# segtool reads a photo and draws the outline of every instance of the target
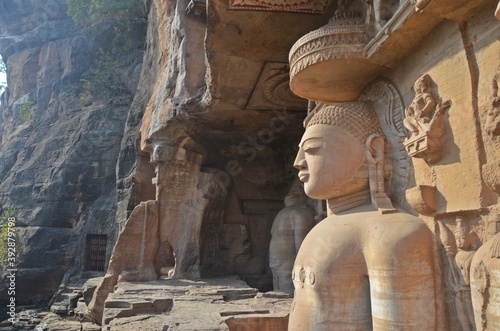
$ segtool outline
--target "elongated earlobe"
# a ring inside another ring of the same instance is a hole
[[[384,167],[384,148],[385,142],[383,137],[377,134],[373,134],[368,137],[366,143],[366,155],[368,163],[370,193],[373,206],[377,208],[379,212],[383,214],[396,212],[396,210],[393,206],[391,201],[385,192]]]

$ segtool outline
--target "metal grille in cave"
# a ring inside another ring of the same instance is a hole
[[[85,260],[84,271],[104,271],[105,266],[106,252],[107,239],[107,235],[97,234],[88,234],[86,240],[86,245]]]

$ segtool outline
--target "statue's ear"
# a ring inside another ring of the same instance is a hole
[[[369,182],[372,204],[383,214],[396,212],[396,210],[393,206],[391,201],[385,192],[384,165],[384,138],[376,133],[367,138],[366,144],[367,148],[366,155],[368,162]]]
[[[370,159],[368,160],[377,163],[384,160],[384,138],[381,136],[377,134],[372,134],[367,138],[366,145],[368,150],[367,151],[367,157]]]

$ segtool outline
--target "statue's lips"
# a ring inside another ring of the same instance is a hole
[[[300,181],[302,182],[306,182],[308,180],[309,176],[310,175],[306,172],[301,172],[303,171],[299,172],[298,176]]]

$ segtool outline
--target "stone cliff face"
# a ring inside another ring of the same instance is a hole
[[[268,252],[271,225],[275,215],[283,205],[283,198],[295,173],[292,169],[294,150],[289,147],[297,144],[308,102],[293,95],[288,88],[287,54],[294,41],[321,21],[327,22],[328,14],[298,16],[292,13],[274,12],[242,12],[227,10],[226,2],[180,1],[175,2],[149,1],[149,14],[148,47],[144,63],[152,68],[144,71],[140,87],[150,86],[150,97],[145,103],[144,117],[141,124],[138,168],[135,176],[137,192],[136,197],[142,200],[154,199],[160,202],[160,242],[172,244],[173,254],[189,256],[188,264],[202,277],[226,274],[238,274],[251,285],[263,290],[271,288],[271,276],[268,264]],[[198,194],[205,188],[195,185],[197,176],[209,177],[213,175],[227,187],[227,197],[210,197],[214,202],[220,198],[221,207],[216,203],[206,209],[200,219],[191,220],[185,205],[194,210],[199,207],[185,191],[183,185],[196,187]],[[200,157],[198,169],[187,176],[183,175],[183,163],[189,161],[192,152]],[[141,170],[140,166],[150,156],[157,174]],[[156,157],[164,150],[172,150],[173,160]],[[284,38],[275,38],[265,32],[274,29]],[[148,184],[152,178],[156,182],[156,197],[151,194],[155,189]],[[179,260],[178,276],[186,273]],[[186,247],[176,247],[174,242],[186,242]],[[171,234],[180,232],[181,241]],[[201,228],[200,236],[194,235]]]
[[[65,283],[95,268],[85,266],[85,254],[89,241],[88,235],[102,235],[107,241],[106,248],[109,254],[116,237],[115,218],[117,193],[116,184],[116,165],[123,141],[130,140],[127,122],[128,113],[139,77],[143,52],[140,32],[135,47],[122,54],[110,49],[110,54],[118,63],[120,80],[125,88],[119,93],[102,101],[83,99],[83,79],[92,81],[91,72],[100,50],[113,43],[112,25],[106,22],[94,27],[91,34],[76,26],[66,14],[66,1],[7,0],[0,3],[0,52],[7,66],[8,88],[2,96],[0,131],[0,207],[3,212],[10,211],[17,221],[16,299],[19,304],[36,303],[49,299],[61,282]],[[132,113],[128,122],[137,122],[139,115]],[[5,284],[1,283],[0,292],[5,299]],[[126,150],[122,152],[122,158],[127,159]]]
[[[180,278],[197,279],[206,277],[237,274],[251,286],[265,291],[272,289],[272,277],[268,264],[270,230],[275,215],[283,206],[283,198],[295,174],[292,168],[294,149],[289,147],[297,144],[308,101],[292,95],[288,87],[287,53],[294,40],[317,23],[318,17],[314,15],[300,17],[291,13],[241,13],[228,11],[224,2],[180,1],[146,1],[148,12],[148,28],[143,70],[128,122],[128,139],[124,140],[118,166],[118,189],[117,220],[122,223],[130,213],[113,252],[107,273],[95,292],[89,308],[95,321],[103,323],[104,302],[119,281],[141,281],[159,278]],[[271,38],[262,32],[276,27],[286,37],[281,40]],[[144,229],[142,237],[138,235],[137,229]],[[144,117],[135,116],[144,110]],[[326,13],[320,20],[327,21]],[[301,25],[292,24],[300,19]]]
[[[358,0],[346,4],[332,0],[223,0],[144,0],[148,31],[137,31],[127,40],[132,47],[120,52],[112,23],[103,21],[93,26],[90,33],[66,16],[66,0],[4,0],[0,2],[0,53],[7,64],[9,89],[2,95],[0,130],[0,210],[17,218],[16,297],[18,304],[43,302],[51,297],[59,285],[71,285],[84,278],[107,272],[93,293],[85,293],[93,320],[107,324],[105,304],[121,281],[145,281],[178,278],[196,279],[234,274],[261,291],[272,290],[272,275],[268,264],[272,222],[296,173],[292,166],[305,117],[318,112],[328,103],[371,102],[389,144],[387,161],[393,162],[391,183],[375,154],[363,177],[378,187],[371,192],[375,204],[392,215],[392,202],[421,217],[434,236],[415,250],[428,252],[424,260],[434,271],[438,330],[472,330],[472,309],[478,318],[490,314],[485,307],[498,284],[491,276],[497,271],[498,250],[472,263],[472,257],[483,242],[498,249],[500,176],[498,171],[500,122],[498,21],[493,17],[493,1],[402,1],[386,12],[378,5],[368,9],[369,2]],[[111,57],[118,89],[105,99],[87,95],[88,84],[98,84],[94,68],[98,68],[103,51]],[[303,268],[295,274],[295,285],[310,286],[326,281]],[[365,198],[346,194],[345,212]],[[415,115],[423,98],[430,113]],[[316,219],[321,219],[326,206],[316,203]],[[321,244],[308,247],[321,255]],[[491,278],[491,288],[480,282]]]
[[[125,55],[115,52],[126,88],[121,95],[110,98],[104,102],[85,97],[83,81],[92,81],[92,70],[100,49],[113,44],[113,33],[108,22],[93,28],[90,34],[75,26],[67,16],[65,1],[8,0],[1,3],[0,26],[0,53],[7,65],[9,87],[2,97],[0,172],[0,206],[4,212],[11,211],[17,220],[18,246],[18,303],[35,303],[49,298],[58,286],[92,274],[86,266],[90,235],[106,236],[106,258],[110,256],[117,234],[135,207],[146,200],[170,201],[171,205],[163,203],[161,232],[163,240],[155,263],[159,268],[181,252],[187,257],[182,271],[194,277],[202,277],[236,273],[252,285],[264,289],[271,289],[271,274],[268,265],[268,250],[272,220],[283,204],[282,200],[294,175],[291,167],[294,151],[286,146],[295,146],[299,136],[307,102],[292,95],[287,86],[287,53],[295,39],[318,24],[316,15],[305,16],[300,25],[293,25],[298,17],[292,13],[267,13],[245,17],[211,2],[208,12],[202,2],[178,1],[144,1],[148,22],[144,51],[140,39],[135,43],[139,46]],[[155,160],[154,149],[159,146],[178,151],[172,155],[200,155],[195,172],[182,171],[182,161],[166,165],[168,171],[183,173],[187,184],[184,198],[171,186],[180,184],[175,174],[164,183],[166,190],[156,188],[152,183],[161,164]],[[277,27],[288,35],[282,40],[253,38],[264,30]],[[225,188],[218,197],[211,197],[210,186],[198,187],[213,182]],[[258,19],[263,30],[242,36],[239,31],[259,26],[253,19]],[[186,247],[170,247],[171,241],[182,242],[184,237],[190,238]],[[183,221],[196,213],[195,229]],[[21,114],[27,110],[34,115],[28,120]],[[230,41],[220,41],[219,35],[227,35]],[[327,13],[319,18],[324,23],[329,18]],[[242,76],[236,81],[233,74],[238,71]],[[176,204],[177,198],[190,203]],[[234,23],[218,25],[223,20]],[[259,87],[252,93],[257,80]]]

